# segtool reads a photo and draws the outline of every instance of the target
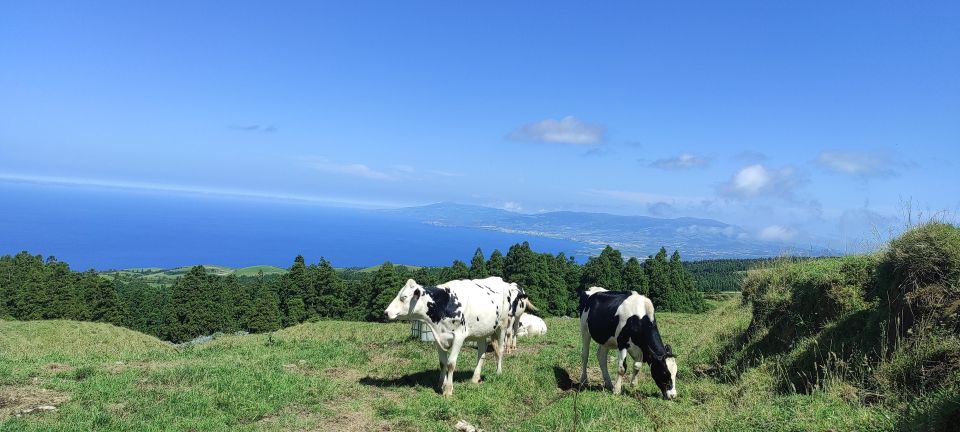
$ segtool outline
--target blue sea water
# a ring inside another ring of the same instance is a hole
[[[468,261],[478,246],[487,254],[497,247],[504,253],[514,243],[529,241],[533,249],[542,252],[572,252],[583,248],[582,244],[570,241],[466,228],[441,227],[397,219],[376,211],[327,207],[306,203],[109,189],[95,189],[66,186],[0,183],[0,256],[26,250],[33,254],[52,255],[79,270],[91,268],[100,270],[140,267],[172,267],[200,264],[211,264],[238,267],[263,264],[288,267],[298,253],[311,263],[325,257],[338,267],[371,266],[387,261],[411,265],[448,265],[455,259]]]

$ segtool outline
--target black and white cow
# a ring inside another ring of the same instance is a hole
[[[517,339],[521,324],[521,319],[527,311],[534,312],[539,311],[530,301],[526,292],[515,283],[510,283],[510,289],[508,295],[509,309],[508,316],[506,340],[506,347],[508,351],[515,350],[517,346]]]
[[[650,364],[651,375],[665,399],[673,399],[677,396],[676,383],[677,365],[671,347],[663,344],[655,319],[653,303],[647,298],[633,291],[609,291],[595,286],[580,294],[579,310],[581,322],[582,346],[582,368],[580,383],[587,384],[587,366],[591,338],[600,345],[597,354],[605,386],[612,389],[615,394],[621,393],[626,367],[627,354],[634,358],[634,374],[631,381],[635,386],[641,361]],[[611,348],[617,351],[618,378],[612,385],[607,367],[608,352]]]
[[[389,320],[419,320],[427,324],[433,333],[439,357],[442,394],[451,397],[453,390],[453,377],[460,351],[464,342],[468,340],[476,340],[478,348],[478,361],[472,379],[474,383],[480,383],[481,373],[488,342],[497,358],[497,374],[501,373],[509,306],[508,297],[511,286],[498,277],[475,280],[455,280],[436,286],[423,287],[410,278],[384,312]]]

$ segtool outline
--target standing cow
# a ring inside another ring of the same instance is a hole
[[[438,352],[441,376],[441,388],[444,396],[451,396],[453,392],[453,377],[459,353],[465,340],[476,340],[478,348],[478,361],[472,379],[474,383],[480,383],[481,373],[488,342],[492,347],[497,359],[497,374],[501,373],[509,304],[508,297],[511,286],[498,277],[474,280],[455,280],[433,287],[423,287],[410,278],[384,312],[389,320],[418,320],[426,323],[433,333]]]
[[[509,309],[506,330],[506,347],[508,351],[516,350],[517,346],[517,338],[521,323],[521,319],[527,311],[534,312],[538,311],[536,307],[531,303],[528,296],[523,289],[519,287],[516,283],[510,283],[510,288],[508,294]]]
[[[633,291],[609,291],[595,286],[581,294],[579,309],[581,321],[582,347],[582,368],[580,383],[587,384],[587,365],[591,338],[599,344],[597,355],[604,381],[605,386],[612,389],[615,394],[621,393],[623,380],[626,370],[626,358],[628,354],[634,359],[634,374],[631,381],[635,386],[641,360],[650,365],[651,375],[665,399],[673,399],[677,396],[676,383],[677,364],[670,345],[664,345],[655,321],[653,304],[648,298]],[[608,353],[609,349],[615,349],[617,353],[618,378],[612,386],[607,368]]]

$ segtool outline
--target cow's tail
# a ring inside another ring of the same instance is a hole
[[[528,311],[533,312],[539,312],[539,311],[528,298],[524,298],[523,301],[525,305],[525,309]]]

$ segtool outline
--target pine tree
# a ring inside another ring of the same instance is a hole
[[[587,289],[593,286],[597,286],[611,290],[619,290],[623,289],[622,277],[623,267],[623,259],[621,253],[617,250],[608,245],[604,249],[599,256],[589,258],[583,269],[582,280],[581,284],[583,289]]]
[[[249,287],[240,284],[236,276],[231,274],[225,277],[218,278],[221,292],[225,298],[224,304],[221,306],[225,311],[224,318],[223,331],[234,332],[240,330],[246,330],[249,326],[249,321],[253,308],[253,302],[252,293]]]
[[[470,279],[470,271],[466,264],[462,261],[458,260],[454,260],[452,264],[443,274],[443,278],[442,278],[444,282],[455,280],[464,279]]]
[[[112,282],[101,277],[91,270],[83,275],[82,283],[84,293],[83,295],[89,315],[89,321],[112,323],[118,325],[122,325],[122,312],[115,288]]]
[[[489,275],[486,265],[486,262],[482,250],[479,248],[477,248],[473,257],[471,261],[471,265],[469,271],[469,277],[472,279],[480,279],[488,277]]]
[[[625,290],[635,291],[643,295],[649,295],[649,281],[645,272],[641,264],[637,258],[631,257],[624,266],[622,278]]]
[[[414,272],[413,278],[417,283],[423,286],[430,286],[436,284],[435,280],[426,267],[421,267]]]
[[[320,262],[315,268],[315,276],[312,280],[314,290],[317,294],[314,308],[319,316],[325,318],[341,318],[345,314],[348,302],[348,297],[343,285],[336,271],[330,263],[325,258],[321,258]]]
[[[486,264],[486,268],[489,276],[495,276],[504,277],[504,258],[502,254],[498,249],[494,249],[489,258]]]
[[[269,332],[277,330],[281,327],[281,320],[278,295],[264,282],[262,270],[257,276],[255,281],[252,286],[253,303],[252,313],[248,321],[248,325],[249,331],[257,333]]]
[[[701,312],[706,310],[706,304],[701,294],[695,289],[692,275],[684,269],[679,252],[675,251],[672,255],[669,264],[669,276],[671,283],[671,288],[668,295],[670,307],[669,310],[681,312]]]
[[[649,296],[657,309],[662,308],[667,311],[671,307],[670,300],[668,296],[670,288],[669,266],[666,258],[667,254],[665,247],[661,247],[658,253],[653,257],[646,259],[646,270],[648,275],[649,285]]]
[[[221,330],[220,326],[222,322],[222,310],[217,303],[218,299],[217,291],[211,278],[203,266],[195,266],[189,270],[187,274],[176,281],[171,289],[170,312],[170,339],[175,342],[182,342]]]
[[[295,325],[302,322],[308,317],[304,298],[305,294],[306,276],[306,268],[303,257],[298,255],[287,273],[281,276],[280,281],[280,289],[279,293],[283,318],[283,322],[285,326]]]
[[[372,282],[372,297],[369,303],[368,313],[366,319],[369,321],[382,321],[384,318],[384,312],[397,294],[403,283],[399,278],[392,263],[387,261],[378,269]]]

